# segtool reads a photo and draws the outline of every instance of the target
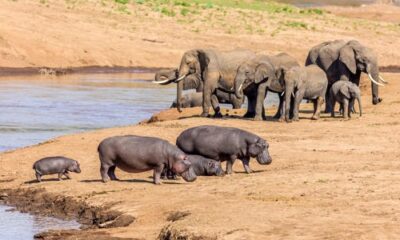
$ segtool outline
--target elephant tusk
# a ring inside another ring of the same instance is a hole
[[[185,75],[183,75],[174,81],[177,82],[178,82],[185,78],[187,75],[186,73]]]
[[[241,92],[243,86],[243,82],[239,87],[238,91]]]
[[[383,87],[384,85],[378,82],[373,79],[370,73],[369,72],[368,76],[371,81],[375,84]]]
[[[280,97],[284,96],[285,92],[286,91],[283,91],[280,96],[282,96]]]
[[[165,80],[159,81],[153,80],[155,81],[151,81],[153,82],[151,83],[162,84],[166,83],[172,80],[167,79]]]
[[[388,82],[383,79],[384,78],[379,75],[379,78],[382,82],[387,84]]]

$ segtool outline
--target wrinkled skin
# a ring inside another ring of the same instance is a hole
[[[238,67],[237,73],[234,82],[235,93],[237,97],[242,97],[244,91],[251,87],[255,88],[257,92],[255,100],[255,113],[254,120],[260,120],[265,119],[264,100],[267,95],[267,90],[279,94],[280,102],[277,113],[275,114],[274,118],[279,118],[283,117],[283,106],[284,98],[281,93],[284,93],[284,87],[280,81],[281,76],[280,73],[280,69],[284,68],[289,69],[295,66],[300,66],[295,59],[286,53],[281,53],[273,56],[261,55],[257,55],[257,57],[244,62]],[[254,117],[252,116],[244,116],[247,117]]]
[[[357,100],[359,105],[360,116],[362,116],[361,94],[359,87],[355,84],[351,82],[347,81],[336,81],[332,86],[330,90],[330,98],[332,109],[331,116],[335,118],[335,105],[337,101],[341,105],[341,109],[343,109],[343,117],[346,119],[351,118],[352,107],[354,106],[354,101]]]
[[[312,100],[314,104],[314,113],[312,117],[313,121],[319,119],[321,107],[325,100],[325,95],[327,90],[328,82],[325,72],[316,65],[310,65],[305,67],[294,67],[289,70],[282,69],[282,73],[285,87],[285,121],[290,122],[289,110],[291,103],[291,96],[294,95],[294,99],[293,120],[298,122],[299,118],[299,107],[302,99]]]
[[[379,83],[380,79],[379,74],[379,68],[377,56],[372,50],[364,46],[356,40],[349,41],[341,40],[335,40],[322,43],[314,47],[310,50],[306,61],[306,65],[316,64],[326,72],[329,82],[326,99],[329,99],[330,89],[335,82],[340,80],[353,82],[359,87],[361,73],[370,74],[373,79],[380,84],[384,82]],[[378,85],[371,80],[372,98],[373,105],[381,102],[382,100],[379,96]],[[332,107],[329,101],[326,101],[326,112],[331,112]]]
[[[185,130],[177,138],[176,144],[180,149],[186,153],[199,155],[219,161],[227,161],[226,171],[227,175],[232,173],[232,166],[236,159],[240,159],[247,174],[252,172],[249,166],[250,157],[256,158],[260,164],[269,164],[273,161],[268,152],[269,145],[265,140],[252,133],[236,128],[212,126],[200,126]]]
[[[201,116],[205,117],[209,116],[209,110],[212,105],[215,113],[215,117],[220,117],[221,115],[218,104],[211,104],[218,101],[216,94],[217,89],[227,92],[234,93],[233,84],[237,69],[242,62],[256,56],[253,52],[247,50],[221,51],[205,49],[196,49],[185,52],[182,58],[178,72],[179,72],[177,81],[191,74],[197,74],[201,76],[204,84],[203,93],[203,103],[202,101],[203,111]],[[179,81],[177,89],[177,99],[180,100],[181,92],[183,85],[182,81]],[[254,106],[249,105],[248,109],[254,109]]]
[[[81,171],[79,162],[75,160],[60,156],[55,156],[57,157],[47,157],[39,160],[34,163],[33,168],[35,170],[35,174],[38,182],[41,182],[41,178],[43,175],[58,174],[58,180],[62,180],[62,176],[64,175],[67,179],[71,179],[69,172],[73,172],[80,173]]]
[[[109,179],[114,180],[118,180],[115,174],[115,168],[117,167],[127,172],[135,173],[153,170],[153,180],[154,184],[161,184],[160,177],[165,167],[169,169],[173,172],[183,177],[185,181],[191,182],[196,180],[196,176],[193,171],[191,164],[187,159],[187,155],[175,146],[162,139],[151,137],[145,137],[130,135],[126,136],[119,136],[107,138],[100,143],[98,149],[101,166],[100,168],[100,172],[103,182],[107,182]]]
[[[220,162],[212,159],[206,158],[202,156],[198,155],[186,155],[188,156],[188,160],[192,165],[192,167],[196,176],[223,176],[224,172],[221,166]],[[165,179],[165,178],[172,179],[177,179],[176,174],[166,168],[165,168],[161,177]]]

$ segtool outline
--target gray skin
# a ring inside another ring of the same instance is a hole
[[[206,158],[202,156],[198,155],[186,155],[188,156],[188,160],[192,165],[192,167],[194,171],[197,176],[223,176],[224,172],[221,166],[220,162],[212,159]],[[175,174],[171,171],[165,168],[161,176],[161,178],[176,179],[176,174]]]
[[[196,93],[192,93],[183,95],[180,99],[181,104],[178,108],[176,100],[175,99],[171,107],[177,108],[180,112],[182,107],[183,108],[195,107],[202,106],[203,96],[203,81],[199,74],[188,74],[182,81],[183,83],[182,90],[177,89],[179,91],[192,89],[196,89]],[[219,103],[232,104],[233,109],[240,109],[244,101],[244,98],[238,98],[232,93],[217,89],[211,100],[213,108],[217,108]],[[178,77],[178,69],[166,69],[156,72],[154,83],[157,83],[163,85],[174,83]]]
[[[251,157],[256,158],[260,164],[270,164],[272,161],[268,151],[269,145],[265,140],[254,134],[240,129],[227,127],[209,126],[206,125],[187,129],[180,134],[177,139],[176,144],[180,149],[189,154],[195,154],[200,155],[219,161],[227,161],[226,170],[227,175],[232,173],[232,167],[236,159],[240,159],[247,174],[252,172],[249,166],[249,161]]]
[[[329,99],[330,87],[337,81],[341,80],[354,82],[358,87],[360,83],[360,76],[362,72],[370,75],[376,83],[371,80],[372,97],[372,101],[374,105],[379,103],[383,100],[379,96],[378,87],[377,83],[381,85],[384,81],[379,82],[380,80],[378,60],[376,55],[371,49],[364,46],[360,42],[353,40],[351,41],[339,40],[324,42],[314,47],[310,50],[306,61],[306,65],[316,64],[326,72],[329,81],[326,99]],[[331,112],[332,107],[329,101],[326,101],[326,112]]]
[[[115,174],[115,168],[117,167],[124,171],[134,173],[154,170],[153,177],[154,184],[161,184],[160,179],[161,174],[164,168],[170,169],[175,173],[181,175],[185,181],[191,182],[196,180],[196,176],[193,171],[191,164],[187,159],[187,155],[175,146],[164,140],[158,138],[129,135],[125,136],[117,136],[104,139],[99,145],[98,149],[101,166],[100,168],[100,172],[103,182],[107,182],[109,180],[118,180]]]
[[[336,81],[332,86],[330,90],[330,100],[332,108],[331,116],[335,118],[335,112],[334,112],[336,101],[341,105],[341,109],[343,109],[343,117],[346,119],[351,118],[351,114],[354,103],[357,99],[359,106],[360,116],[362,116],[361,96],[359,87],[355,84],[351,82],[347,81]]]
[[[239,98],[243,96],[243,92],[252,87],[258,90],[255,99],[255,115],[254,120],[260,120],[265,119],[264,100],[267,95],[267,91],[270,91],[279,94],[280,103],[279,104],[278,110],[274,117],[283,120],[284,114],[283,115],[284,97],[283,95],[284,87],[281,83],[280,78],[281,78],[280,69],[284,68],[289,69],[299,65],[296,60],[296,59],[285,53],[281,53],[273,56],[261,55],[257,55],[257,57],[244,62],[238,67],[237,73],[234,82],[236,98],[237,96]]]
[[[180,100],[182,94],[183,84],[182,80],[186,78],[188,75],[195,74],[201,77],[204,84],[203,91],[203,100],[202,104],[203,110],[201,116],[205,117],[209,116],[209,110],[212,105],[215,113],[214,117],[221,117],[220,109],[218,105],[214,106],[211,102],[216,101],[217,97],[216,95],[217,89],[230,93],[234,93],[234,80],[238,66],[245,60],[255,57],[253,52],[246,50],[220,51],[208,49],[196,49],[188,51],[183,54],[178,72],[178,79],[175,81],[178,82],[177,91],[177,100]],[[254,116],[255,109],[255,105],[248,105],[248,112],[251,112]],[[249,103],[254,101],[250,99],[255,98],[257,94],[248,94]],[[179,102],[177,105],[179,111]]]
[[[80,173],[81,171],[80,166],[78,161],[68,158],[60,156],[56,156],[54,157],[49,157],[43,158],[39,160],[34,163],[33,168],[35,170],[35,174],[38,182],[41,182],[41,178],[43,175],[58,174],[58,180],[62,180],[62,176],[64,175],[67,179],[71,179],[69,172],[73,172]]]
[[[291,96],[294,95],[293,114],[293,120],[298,122],[299,118],[299,107],[302,100],[305,99],[313,101],[314,105],[314,113],[312,117],[313,121],[319,119],[320,115],[321,107],[325,100],[325,96],[327,89],[328,84],[328,80],[325,72],[316,65],[310,65],[305,67],[294,67],[289,70],[283,69],[282,72],[285,88],[285,121],[290,122],[291,120],[289,114],[291,103]]]

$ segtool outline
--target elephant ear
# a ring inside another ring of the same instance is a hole
[[[339,90],[341,94],[345,96],[346,98],[350,99],[350,95],[349,88],[346,84],[343,84],[340,88]]]
[[[357,68],[356,63],[354,50],[351,46],[347,45],[345,45],[345,46],[341,48],[339,55],[339,60],[344,63],[349,70],[354,74],[356,74]]]
[[[267,78],[269,77],[268,68],[268,67],[265,63],[261,63],[256,67],[255,74],[255,83],[258,84],[262,82]]]
[[[207,54],[202,50],[196,50],[198,61],[198,63],[196,65],[196,74],[199,74],[201,77],[204,70],[205,70],[208,65],[210,61],[210,60]]]

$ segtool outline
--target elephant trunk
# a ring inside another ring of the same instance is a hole
[[[242,99],[243,97],[243,87],[244,81],[238,80],[236,78],[234,82],[235,94],[238,99]]]
[[[181,100],[183,88],[183,81],[181,81],[177,83],[177,93],[176,106],[178,111],[181,112],[182,112],[181,107]]]
[[[377,85],[381,83],[374,83],[378,81],[379,81],[379,72],[378,67],[374,65],[375,66],[371,66],[367,67],[367,73],[371,81],[371,85],[372,101],[374,105],[375,105],[381,102],[382,101],[379,97],[379,86]]]
[[[357,97],[357,99],[356,97],[359,106],[360,118],[362,115],[362,108],[361,99],[359,98],[361,98],[359,94]]]
[[[161,85],[166,85],[171,83],[176,80],[177,69],[173,69],[175,70],[161,70],[156,73],[155,78],[153,82]]]

